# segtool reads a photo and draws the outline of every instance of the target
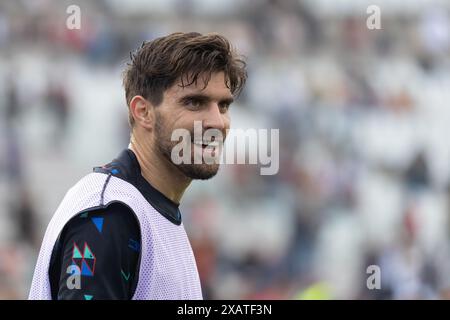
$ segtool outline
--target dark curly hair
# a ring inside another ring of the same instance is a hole
[[[123,83],[125,90],[127,105],[129,106],[132,99],[135,95],[140,95],[150,101],[153,105],[157,106],[162,102],[164,91],[171,87],[179,78],[181,86],[185,87],[197,82],[200,75],[206,87],[213,72],[224,72],[227,86],[233,95],[239,95],[247,79],[246,63],[235,51],[225,37],[215,33],[203,35],[195,32],[187,33],[178,32],[148,42],[144,42],[138,50],[130,54],[131,62],[127,64],[124,74]],[[133,116],[129,112],[129,122],[132,127],[134,123]]]

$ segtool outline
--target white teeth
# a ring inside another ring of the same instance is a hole
[[[219,145],[219,141],[213,141],[209,142],[205,141],[194,141],[194,145],[195,144],[203,146],[203,145],[211,147],[218,147]]]
[[[212,147],[218,147],[219,146],[219,142],[217,141],[213,141],[209,143],[209,146]]]

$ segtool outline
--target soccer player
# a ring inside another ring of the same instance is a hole
[[[182,196],[192,179],[209,179],[217,173],[220,164],[193,161],[173,162],[172,151],[179,141],[172,141],[172,131],[182,128],[190,134],[191,160],[197,154],[214,153],[209,144],[214,141],[194,140],[194,122],[200,122],[202,131],[210,129],[218,131],[225,137],[230,121],[228,109],[235,96],[243,89],[247,76],[245,62],[239,57],[226,38],[218,34],[175,33],[143,44],[132,56],[123,76],[131,130],[130,144],[111,163],[95,168],[68,191],[48,225],[40,251],[28,299],[203,299],[195,259],[183,225],[179,205]]]

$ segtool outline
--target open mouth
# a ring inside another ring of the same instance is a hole
[[[208,148],[215,148],[219,147],[220,144],[219,141],[193,141],[194,145],[201,146],[203,149]]]

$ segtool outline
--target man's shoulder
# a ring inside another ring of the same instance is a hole
[[[97,231],[102,233],[104,221],[107,220],[107,227],[113,227],[118,230],[121,229],[134,229],[138,224],[138,220],[133,211],[129,206],[121,202],[112,202],[102,207],[94,208],[78,213],[66,224],[66,228],[69,227],[75,230],[84,230],[88,233]]]
[[[81,211],[91,207],[103,208],[113,202],[120,202],[129,205],[136,202],[136,198],[143,196],[137,187],[136,180],[138,176],[139,168],[136,164],[132,153],[128,150],[124,150],[120,155],[110,162],[101,166],[96,166],[92,168],[92,172],[88,173],[78,180],[66,193],[62,201],[61,206],[66,211],[67,209]]]
[[[132,200],[133,197],[130,197],[129,187],[122,184],[127,182],[119,180],[115,180],[116,178],[108,174],[94,172],[88,174],[83,177],[68,190],[61,202],[54,215],[54,219],[67,222],[71,218],[81,214],[95,210],[99,212],[105,211],[110,212],[112,207],[112,212],[127,212],[133,211]],[[128,189],[128,193],[123,191]]]
[[[106,174],[99,172],[92,172],[85,175],[80,179],[68,190],[67,195],[92,193],[101,190],[106,182],[108,176]]]
[[[80,179],[71,187],[67,191],[57,209],[55,215],[66,214],[66,212],[71,211],[78,212],[90,207],[98,206],[101,202],[102,192],[106,181],[107,175],[99,173],[88,173]]]

